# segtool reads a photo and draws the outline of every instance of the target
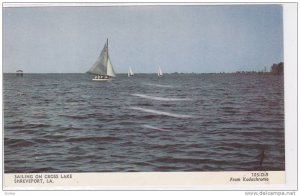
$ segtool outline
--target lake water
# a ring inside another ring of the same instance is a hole
[[[18,77],[14,74],[4,74],[3,82],[4,138],[4,161],[5,173],[26,172],[124,172],[135,171],[139,172],[158,171],[239,171],[262,170],[285,170],[284,119],[284,97],[283,76],[251,74],[166,74],[159,80],[155,74],[138,74],[130,78],[125,75],[120,75],[114,80],[107,82],[91,81],[92,76],[87,74],[26,74],[22,77]]]

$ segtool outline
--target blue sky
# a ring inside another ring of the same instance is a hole
[[[278,5],[229,5],[223,6],[212,5],[208,6],[134,6],[90,7],[44,7],[22,8],[3,8],[3,72],[14,72],[19,69],[23,69],[27,73],[84,73],[92,66],[102,49],[107,37],[109,41],[109,47],[111,60],[116,73],[127,73],[129,65],[137,73],[151,73],[157,71],[157,67],[161,65],[163,72],[193,72],[200,73],[263,70],[265,65],[269,69],[272,64],[283,61],[283,30],[282,7]]]

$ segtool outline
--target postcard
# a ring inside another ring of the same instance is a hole
[[[154,190],[295,190],[297,179],[297,24],[297,3],[264,3],[250,4],[218,3],[15,3],[3,3],[2,14],[3,80],[3,190]]]

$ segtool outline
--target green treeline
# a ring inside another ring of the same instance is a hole
[[[271,68],[271,71],[269,71],[273,74],[283,74],[284,72],[284,64],[285,63],[281,62],[277,64],[273,64]]]
[[[270,70],[268,72],[267,70],[267,66],[264,67],[264,70],[256,71],[237,71],[234,73],[239,74],[265,74],[263,75],[268,74],[279,75],[283,75],[284,71],[284,63],[282,62],[278,63],[275,63],[272,65]]]

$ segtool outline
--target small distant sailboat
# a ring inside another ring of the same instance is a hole
[[[19,76],[23,76],[23,71],[21,70],[17,70],[16,75]]]
[[[101,53],[94,64],[93,65],[89,70],[87,73],[93,74],[96,75],[93,79],[95,81],[105,81],[109,80],[114,77],[116,77],[116,75],[110,60],[108,49],[108,38],[107,41],[104,46],[104,47],[101,52]]]
[[[158,72],[158,77],[164,76],[163,75],[162,71],[159,65]]]
[[[134,75],[134,74],[131,68],[132,67],[129,67],[128,76],[129,77],[135,76]]]

